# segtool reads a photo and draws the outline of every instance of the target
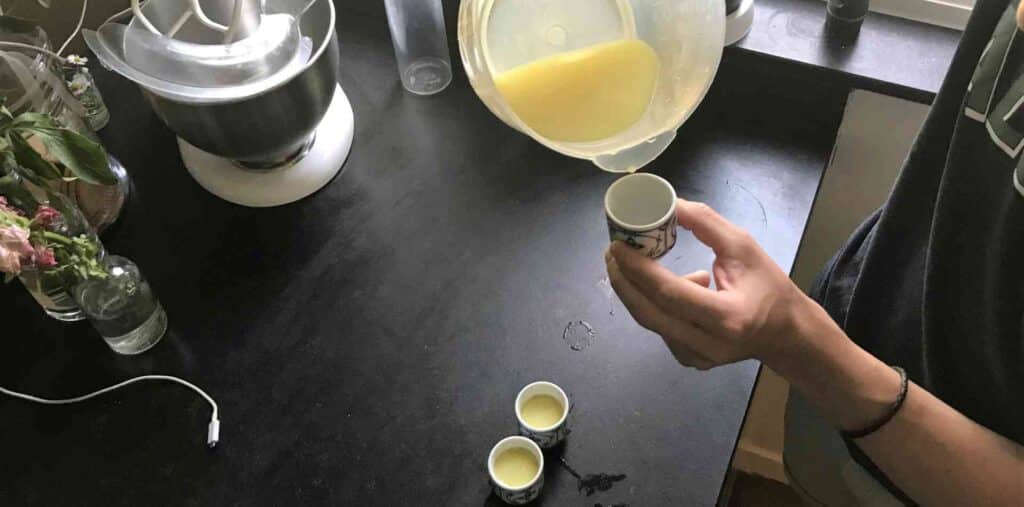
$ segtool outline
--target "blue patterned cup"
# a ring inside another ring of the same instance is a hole
[[[499,441],[492,449],[488,458],[488,471],[495,494],[504,502],[514,505],[521,505],[532,501],[539,495],[544,483],[543,471],[544,467],[544,456],[536,443],[529,439],[521,436],[510,436]],[[537,472],[530,481],[523,485],[511,486],[500,479],[495,472],[496,461],[503,453],[517,448],[524,449],[536,459],[538,467]]]
[[[605,196],[605,210],[611,241],[621,241],[633,248],[641,251],[648,257],[656,259],[662,257],[674,247],[677,237],[676,194],[670,183],[661,177],[647,173],[635,173],[619,178],[609,187]]]
[[[542,448],[550,448],[561,442],[569,434],[568,419],[570,403],[567,395],[559,386],[553,383],[544,381],[538,381],[527,385],[517,395],[515,406],[515,411],[521,435],[529,438],[535,442]],[[556,422],[543,426],[532,424],[523,414],[524,406],[537,396],[549,396],[557,402],[560,408],[560,414]]]

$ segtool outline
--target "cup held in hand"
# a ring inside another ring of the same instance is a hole
[[[675,246],[677,235],[677,221],[675,213],[676,195],[670,183],[661,177],[647,173],[635,173],[619,178],[609,187],[605,196],[605,210],[611,241],[621,241],[643,253],[648,257],[656,259],[662,257]]]

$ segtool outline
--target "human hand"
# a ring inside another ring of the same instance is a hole
[[[805,304],[813,304],[761,248],[751,236],[719,215],[707,205],[679,199],[676,210],[679,225],[691,231],[696,238],[713,249],[716,257],[712,267],[717,288],[710,288],[711,275],[704,270],[680,277],[656,261],[647,258],[620,242],[614,242],[605,255],[610,283],[624,304],[639,324],[661,336],[679,362],[702,370],[750,358],[765,360],[782,350],[795,332],[796,320]]]

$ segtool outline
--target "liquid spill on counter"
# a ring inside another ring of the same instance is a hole
[[[604,492],[609,490],[618,482],[625,480],[628,477],[624,474],[611,474],[605,473],[593,474],[589,474],[582,476],[567,463],[563,456],[559,458],[563,467],[572,475],[577,479],[577,483],[578,491],[583,493],[587,496],[591,496],[596,492]]]
[[[568,323],[563,332],[563,339],[573,351],[581,351],[591,345],[596,337],[596,333],[593,327],[587,321],[573,321]]]

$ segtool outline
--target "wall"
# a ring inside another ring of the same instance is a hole
[[[927,106],[856,89],[849,97],[831,162],[823,178],[791,276],[798,285],[806,290],[822,267],[861,221],[884,202],[928,110]],[[758,382],[734,461],[735,468],[782,482],[786,481],[782,466],[783,416],[789,385],[771,370],[764,368]]]

